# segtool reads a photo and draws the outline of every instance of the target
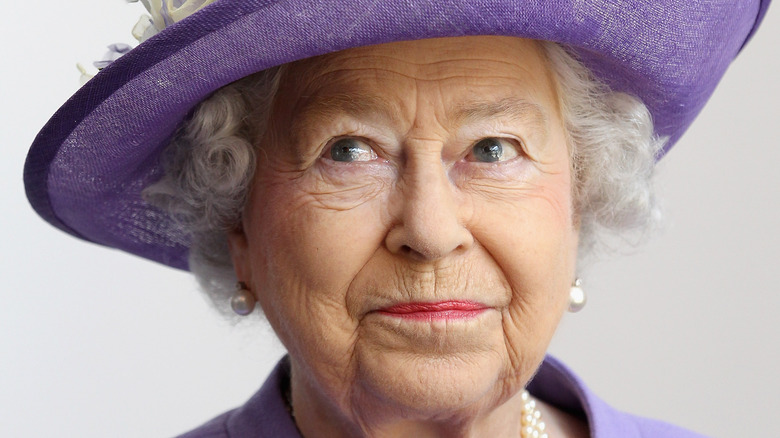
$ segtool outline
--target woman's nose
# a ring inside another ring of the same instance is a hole
[[[464,206],[460,205],[456,198],[455,188],[449,179],[440,154],[431,154],[427,156],[410,158],[399,182],[397,196],[396,224],[389,232],[386,238],[387,248],[393,253],[421,261],[433,261],[444,258],[450,254],[465,251],[473,245],[473,237],[468,229],[462,223]]]

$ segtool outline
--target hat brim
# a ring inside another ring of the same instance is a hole
[[[217,89],[240,78],[274,66],[317,55],[356,47],[404,40],[473,35],[503,35],[553,41],[570,46],[595,75],[614,89],[636,95],[647,105],[654,119],[656,134],[669,137],[667,148],[674,144],[697,115],[729,65],[761,21],[770,0],[708,2],[637,0],[619,2],[424,0],[410,2],[394,0],[219,0],[148,40],[101,71],[60,108],[35,139],[26,162],[24,176],[28,198],[37,212],[46,220],[70,234],[106,246],[117,248],[176,268],[188,269],[189,235],[163,213],[142,200],[141,190],[161,177],[160,154],[193,107]]]

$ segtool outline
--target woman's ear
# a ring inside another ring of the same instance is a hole
[[[249,259],[249,253],[248,242],[243,227],[240,225],[227,233],[228,245],[231,258],[237,279],[248,284],[252,283]]]

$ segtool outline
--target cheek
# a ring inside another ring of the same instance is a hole
[[[491,196],[475,197],[475,214],[471,228],[475,237],[486,249],[500,267],[512,289],[511,303],[504,312],[503,324],[511,361],[515,369],[533,368],[537,357],[542,357],[567,303],[568,291],[575,264],[578,233],[572,219],[571,186],[569,182],[569,174],[565,167],[558,172],[543,173],[528,179],[522,189],[504,193],[502,197]]]
[[[573,221],[570,175],[567,169],[564,167],[555,172],[542,173],[538,172],[524,181],[516,187],[502,189],[500,195],[489,192],[472,193],[475,215],[470,226],[477,239],[490,250],[500,263],[510,266],[527,266],[528,275],[545,272],[564,264],[568,265],[572,255],[572,242],[577,240],[577,231]]]
[[[549,196],[528,194],[511,206],[503,202],[482,202],[474,209],[479,212],[473,230],[475,237],[495,259],[505,274],[515,296],[514,302],[527,308],[541,306],[545,308],[543,312],[534,312],[533,317],[550,313],[555,314],[563,299],[574,270],[574,262],[576,258],[577,234],[572,222],[570,208],[562,207],[569,198],[553,199]]]
[[[347,307],[346,293],[352,281],[381,244],[385,231],[381,217],[380,198],[376,197],[357,203],[351,202],[352,195],[344,193],[326,198],[315,190],[306,176],[290,180],[259,180],[253,193],[245,228],[248,237],[254,240],[251,256],[253,273],[261,279],[259,300],[268,318],[288,348],[299,350],[309,349],[326,335],[333,337],[328,342],[334,350],[350,349],[350,340],[356,323]],[[296,333],[296,339],[284,339],[286,333]],[[328,327],[329,334],[323,334],[323,327]],[[295,347],[294,343],[306,344]]]

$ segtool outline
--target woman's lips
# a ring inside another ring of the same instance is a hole
[[[473,318],[489,308],[483,304],[471,301],[448,300],[450,301],[433,302],[414,302],[397,304],[389,307],[378,310],[379,313],[390,316],[405,319],[429,321],[439,319],[464,319]]]

